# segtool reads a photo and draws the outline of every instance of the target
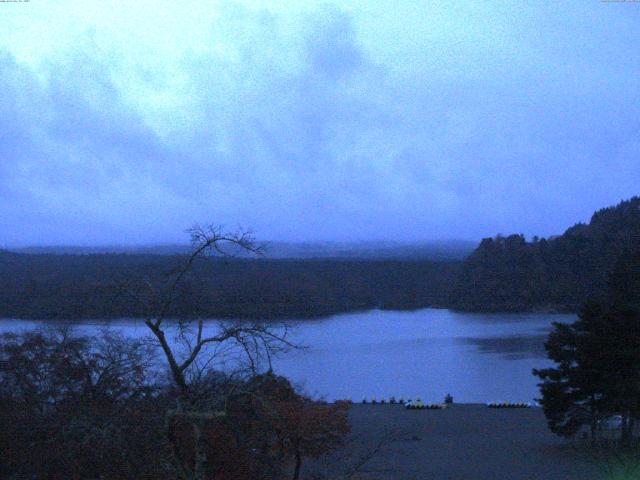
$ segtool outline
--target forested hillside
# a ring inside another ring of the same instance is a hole
[[[268,241],[264,243],[263,249],[268,259],[320,259],[385,260],[410,260],[445,261],[464,260],[475,248],[478,242],[462,240],[443,240],[439,241],[407,242],[378,241],[354,242],[286,242]],[[189,254],[192,247],[188,244],[162,244],[158,245],[136,245],[132,246],[120,245],[85,246],[35,246],[10,249],[16,253],[39,254],[65,254],[69,255],[82,254],[176,255]],[[238,256],[246,258],[251,256],[238,251]]]
[[[193,275],[188,278],[169,314],[176,317],[193,315],[223,318],[304,318],[372,308],[395,309],[410,309],[445,304],[449,287],[454,281],[459,262],[440,262],[388,260],[285,260],[204,258],[195,266]],[[148,291],[142,286],[148,277],[158,290],[169,272],[184,261],[184,256],[138,255],[33,255],[0,252],[0,318],[60,319],[139,317],[145,314],[144,304],[138,297]]]
[[[614,206],[597,211],[588,224],[576,224],[560,236],[526,241],[523,235],[500,236],[485,239],[464,262],[397,259],[243,259],[204,258],[196,265],[193,275],[186,281],[170,313],[177,317],[188,315],[225,318],[306,318],[371,308],[394,309],[411,309],[435,306],[471,311],[575,311],[587,299],[598,299],[608,291],[609,272],[618,269],[616,291],[637,303],[640,287],[640,196]],[[29,254],[0,251],[0,318],[66,319],[135,317],[144,316],[145,307],[132,293],[145,291],[141,286],[148,279],[159,289],[170,271],[184,261],[184,255],[112,254],[73,255]]]
[[[484,239],[479,246],[463,264],[449,304],[454,308],[477,311],[515,311],[552,310],[575,311],[582,302],[590,298],[599,299],[608,289],[607,279],[613,268],[625,269],[630,282],[637,281],[639,264],[637,252],[640,248],[640,197],[634,197],[615,206],[596,211],[588,224],[578,224],[570,228],[561,236],[527,242],[522,235],[515,235]],[[635,295],[631,288],[629,295]]]

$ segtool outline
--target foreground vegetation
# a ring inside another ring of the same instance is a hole
[[[327,405],[314,402],[297,393],[285,378],[275,376],[270,369],[272,356],[294,346],[287,339],[287,329],[256,323],[218,323],[214,331],[204,331],[202,318],[182,317],[170,339],[165,320],[176,300],[182,296],[188,278],[193,279],[194,267],[211,250],[222,252],[229,245],[251,252],[258,252],[251,236],[245,232],[226,234],[216,227],[191,229],[193,251],[164,278],[124,285],[131,301],[137,303],[154,343],[105,334],[99,339],[79,337],[66,330],[55,333],[4,334],[0,342],[0,446],[5,454],[0,461],[0,473],[9,478],[148,479],[298,479],[303,459],[324,454],[339,443],[349,430],[344,404]],[[157,373],[167,371],[164,378]]]
[[[20,335],[4,334],[0,341],[0,478],[16,479],[180,479],[184,478],[253,479],[297,478],[303,459],[320,455],[337,446],[349,429],[345,404],[328,405],[311,401],[295,391],[287,380],[270,373],[260,374],[236,371],[233,376],[210,370],[191,371],[188,376],[190,409],[176,402],[185,398],[175,384],[157,368],[157,348],[142,340],[133,340],[108,332],[97,338],[79,336],[68,330],[48,331]],[[193,427],[193,421],[199,422],[205,461],[197,477],[198,448]]]

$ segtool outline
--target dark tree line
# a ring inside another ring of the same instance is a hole
[[[600,210],[593,215],[589,224],[578,224],[568,229],[563,235],[546,239],[535,238],[529,242],[521,235],[484,239],[476,250],[464,263],[458,276],[449,304],[454,308],[476,311],[577,311],[586,300],[603,300],[607,294],[607,284],[609,276],[621,258],[640,244],[640,197],[635,197],[616,206]],[[627,276],[637,276],[637,272],[628,271]]]
[[[199,258],[191,275],[180,285],[180,295],[171,306],[168,316],[179,317],[187,316],[262,319],[306,318],[374,308],[393,309],[414,309],[433,305],[444,306],[459,263],[391,260],[372,261],[364,260],[304,260]],[[0,252],[0,318],[63,319],[144,317],[144,307],[132,301],[129,292],[147,281],[161,283],[166,275],[184,262],[185,256],[134,255],[34,255]]]
[[[180,297],[172,305],[171,316],[194,316],[261,319],[306,318],[374,308],[391,309],[416,309],[430,306],[472,311],[577,311],[585,301],[606,298],[607,279],[621,257],[640,243],[640,196],[596,212],[588,224],[576,224],[560,236],[527,241],[522,235],[500,236],[485,239],[465,261],[318,259],[295,260],[259,258],[202,258],[193,267],[193,275],[181,285]],[[144,312],[128,296],[124,284],[131,285],[146,279],[156,283],[183,262],[186,255],[95,254],[90,255],[19,254],[0,251],[0,318],[61,319],[144,317]],[[638,281],[636,272],[628,271],[630,281]]]

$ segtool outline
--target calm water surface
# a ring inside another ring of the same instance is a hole
[[[575,315],[537,314],[481,314],[459,313],[441,309],[424,309],[410,312],[372,310],[367,312],[339,315],[317,320],[293,321],[292,338],[296,343],[306,345],[307,349],[292,351],[274,361],[274,370],[290,378],[311,395],[329,399],[350,398],[359,402],[362,398],[417,397],[430,401],[441,401],[446,393],[451,393],[458,402],[483,402],[496,400],[529,401],[538,396],[536,381],[530,370],[550,365],[544,356],[543,343],[553,321],[570,322],[575,320]],[[131,336],[147,335],[146,327],[138,320],[118,320],[110,323],[111,327]],[[0,332],[25,330],[43,326],[43,322],[16,320],[0,320]],[[105,323],[86,321],[78,327],[84,333],[94,333],[103,327]]]

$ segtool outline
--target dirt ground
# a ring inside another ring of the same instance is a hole
[[[351,473],[353,479],[443,480],[447,479],[498,480],[585,480],[609,478],[602,465],[588,459],[584,451],[549,432],[543,412],[541,408],[515,409],[491,409],[483,405],[471,404],[457,405],[441,410],[408,410],[399,405],[370,405],[354,404],[350,411],[352,434],[344,448],[328,457],[307,464],[303,470],[306,479],[321,471],[324,478],[345,478],[345,474]]]

